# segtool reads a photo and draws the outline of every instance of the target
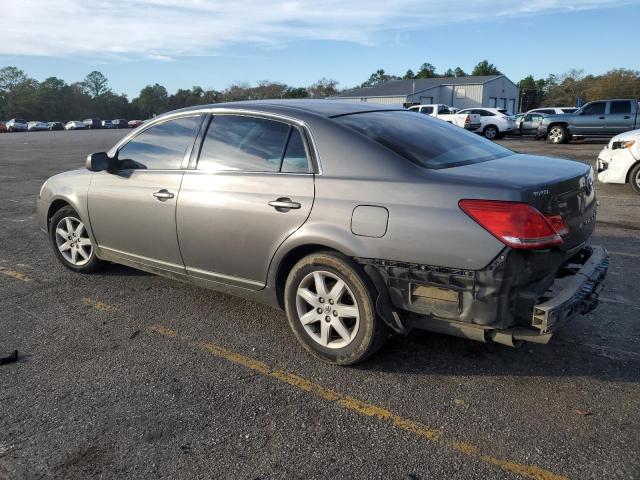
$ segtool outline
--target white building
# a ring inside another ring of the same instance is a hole
[[[446,104],[459,109],[477,107],[492,107],[505,108],[515,114],[518,107],[519,89],[517,85],[503,75],[486,76],[447,77],[409,80],[393,80],[371,87],[358,88],[346,91],[332,98],[336,100],[357,101],[386,104],[430,104],[435,103]]]

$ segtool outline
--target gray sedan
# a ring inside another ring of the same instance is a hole
[[[522,341],[547,342],[556,328],[574,316],[594,308],[607,267],[606,250],[588,244],[595,225],[596,199],[590,167],[571,161],[518,154],[449,124],[402,109],[334,101],[295,100],[218,104],[174,111],[144,123],[108,151],[88,155],[85,169],[55,175],[42,186],[38,201],[39,220],[61,264],[79,273],[88,273],[114,262],[285,308],[292,331],[307,350],[324,361],[347,365],[363,360],[381,347],[391,330],[403,335],[416,328],[509,345]]]

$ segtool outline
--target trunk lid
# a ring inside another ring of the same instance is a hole
[[[438,172],[451,179],[464,180],[472,184],[489,188],[486,199],[509,199],[525,202],[533,206],[546,215],[561,215],[569,228],[568,234],[563,237],[564,242],[559,248],[568,250],[586,241],[594,231],[596,220],[596,196],[592,170],[589,165],[569,160],[524,154],[515,154],[506,157],[470,165],[444,169]],[[493,198],[488,198],[494,188],[503,193]]]

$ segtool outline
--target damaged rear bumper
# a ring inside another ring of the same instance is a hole
[[[422,329],[486,342],[491,341],[512,346],[521,341],[547,343],[556,329],[576,316],[590,312],[598,305],[598,299],[609,264],[607,250],[598,246],[581,246],[570,252],[548,252],[526,253],[507,250],[485,269],[480,272],[359,258],[381,294],[377,303],[378,313],[396,332],[405,333],[414,328]]]

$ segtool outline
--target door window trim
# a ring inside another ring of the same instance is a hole
[[[229,170],[219,171],[228,174],[244,174],[248,173],[253,174],[286,175],[321,175],[322,171],[318,158],[316,146],[310,131],[307,125],[301,122],[282,116],[265,112],[257,112],[237,110],[222,110],[209,112],[202,123],[188,162],[187,169],[208,174],[220,173],[217,171],[210,171],[198,170],[197,166],[207,134],[209,128],[215,116],[220,116],[225,115],[250,117],[255,118],[276,121],[286,124],[293,128],[297,128],[301,134],[310,171],[306,172],[257,171],[241,170]],[[291,134],[291,130],[287,135],[286,147]],[[309,147],[312,145],[313,149]]]

